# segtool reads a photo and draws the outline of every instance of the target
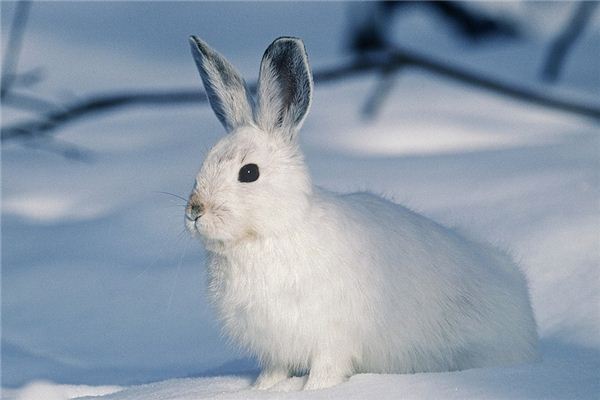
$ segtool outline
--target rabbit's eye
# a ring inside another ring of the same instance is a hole
[[[241,182],[252,182],[256,181],[259,177],[259,169],[257,165],[255,164],[246,164],[241,168],[239,172],[238,179]]]

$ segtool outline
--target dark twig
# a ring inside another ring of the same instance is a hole
[[[9,91],[11,86],[15,80],[19,56],[22,45],[22,41],[29,13],[31,2],[27,0],[23,0],[16,3],[16,8],[11,27],[7,46],[2,65],[2,73],[0,85],[0,98],[4,98]]]
[[[429,6],[445,18],[448,23],[453,25],[462,35],[472,41],[480,41],[486,38],[494,36],[502,36],[508,38],[514,38],[519,36],[519,31],[515,24],[509,20],[493,17],[482,12],[475,12],[466,5],[459,1],[428,1],[421,4]]]
[[[93,158],[92,152],[89,150],[52,136],[48,136],[38,140],[34,140],[29,138],[22,143],[25,146],[40,150],[57,154],[69,160],[81,162],[90,162]]]
[[[155,191],[155,193],[167,195],[172,196],[179,199],[184,201],[187,202],[188,200],[186,198],[176,194],[168,192],[162,191]]]
[[[36,112],[45,112],[63,110],[63,107],[49,100],[44,99],[21,93],[13,91],[2,101],[2,107],[10,107]]]
[[[7,79],[11,80],[11,88],[17,86],[20,88],[26,88],[34,86],[42,80],[44,71],[39,66],[28,71],[20,72],[6,78]]]
[[[402,65],[393,65],[382,70],[378,81],[373,91],[366,101],[362,111],[363,118],[370,119],[375,118],[383,103],[392,90],[397,77],[398,71],[402,69]]]
[[[571,18],[563,30],[556,38],[551,45],[546,58],[542,72],[542,78],[547,82],[553,83],[557,81],[565,61],[570,50],[590,20],[598,3],[595,1],[583,1],[576,6],[576,8]]]
[[[1,136],[2,140],[12,139],[21,136],[41,136],[52,131],[62,124],[74,121],[92,114],[127,106],[173,105],[197,102],[201,103],[206,101],[205,95],[197,90],[176,90],[170,91],[164,91],[115,94],[93,96],[88,100],[79,101],[58,111],[51,112],[45,115],[42,120],[38,120],[21,123],[2,129]]]
[[[391,63],[398,64],[406,64],[409,66],[420,68],[429,72],[473,86],[522,101],[529,102],[533,104],[575,114],[596,120],[600,120],[600,105],[596,104],[587,104],[566,99],[553,95],[528,87],[510,83],[497,79],[487,77],[465,69],[438,61],[434,59],[401,50],[397,50],[393,52],[394,59]]]
[[[538,90],[487,77],[460,67],[445,63],[435,59],[400,49],[394,49],[387,52],[370,56],[332,68],[314,71],[314,82],[321,84],[388,68],[401,67],[413,67],[476,87],[519,100],[546,107],[587,117],[600,121],[600,106],[581,103],[564,99]],[[30,137],[41,136],[48,134],[62,125],[97,113],[110,111],[127,106],[157,106],[207,102],[205,94],[199,90],[175,89],[176,90],[98,95],[66,107],[60,111],[47,113],[42,120],[29,121],[2,128],[1,139],[6,140],[26,136]],[[254,91],[255,84],[249,87]]]

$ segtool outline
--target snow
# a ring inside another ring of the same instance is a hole
[[[545,360],[538,364],[508,368],[496,368],[478,369],[449,373],[394,375],[363,374],[354,376],[346,383],[333,388],[310,392],[300,391],[305,379],[300,377],[291,378],[269,391],[259,391],[251,388],[253,375],[177,379],[126,388],[104,396],[82,398],[89,399],[118,400],[139,400],[158,399],[165,400],[234,399],[363,399],[367,398],[396,399],[400,396],[407,399],[475,399],[480,398],[509,399],[530,398],[563,399],[593,398],[600,390],[598,375],[599,362],[597,352],[590,352],[585,349],[574,349],[549,341],[543,345]],[[37,398],[24,396],[18,400],[33,400]]]
[[[117,386],[100,386],[78,385],[72,385],[58,384],[48,381],[33,381],[18,390],[5,389],[2,394],[2,399],[21,400],[60,400],[76,398],[84,396],[100,396],[117,392],[124,388]]]
[[[79,396],[99,396],[103,399],[294,398],[556,398],[596,398],[600,392],[600,143],[597,123],[587,119],[511,100],[414,70],[402,71],[377,117],[371,121],[360,119],[360,110],[377,81],[374,75],[317,87],[313,106],[300,138],[316,184],[343,192],[367,189],[385,195],[439,221],[510,250],[519,259],[528,277],[540,333],[543,359],[539,364],[435,374],[397,375],[358,375],[338,387],[316,392],[298,392],[304,378],[294,378],[278,387],[279,392],[258,392],[248,388],[258,369],[253,360],[226,343],[204,298],[203,252],[183,230],[183,202],[160,191],[186,196],[205,152],[223,133],[209,107],[196,105],[145,109],[132,108],[67,125],[58,138],[90,150],[89,162],[71,162],[53,153],[12,143],[2,145],[2,399],[69,399]],[[67,101],[93,92],[158,87],[201,87],[187,45],[187,34],[196,33],[220,50],[253,81],[263,49],[281,33],[304,37],[314,67],[338,61],[345,9],[341,3],[178,4],[176,8],[158,3],[34,3],[20,64],[23,69],[43,65],[47,78],[30,92]],[[536,34],[519,43],[499,43],[473,50],[432,24],[420,10],[398,19],[398,42],[513,81],[530,83],[539,71],[544,45],[555,32],[548,21],[563,20],[546,12]],[[547,89],[596,98],[600,90],[597,52],[600,30],[597,19],[574,50],[560,87]],[[3,123],[23,119],[29,114],[2,107]],[[2,2],[2,40],[14,3]]]
[[[101,398],[105,400],[141,400],[153,398],[165,400],[186,400],[211,398],[228,399],[361,399],[369,398],[396,399],[400,396],[407,399],[464,399],[489,398],[508,399],[529,398],[562,399],[593,398],[600,390],[598,375],[599,364],[597,355],[583,350],[565,349],[555,343],[548,343],[544,347],[545,361],[536,365],[508,368],[491,368],[449,373],[394,375],[363,374],[354,376],[346,383],[333,388],[310,392],[299,391],[305,379],[296,377],[280,384],[270,392],[252,390],[250,377],[237,377],[195,378],[172,380],[130,388]]]

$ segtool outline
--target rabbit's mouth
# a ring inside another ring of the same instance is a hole
[[[185,224],[188,231],[194,236],[200,236],[204,239],[209,240],[215,240],[225,242],[235,240],[236,235],[232,234],[231,229],[226,222],[227,220],[224,215],[221,214],[214,210],[207,208],[201,216],[186,213],[185,218]]]
[[[193,235],[200,235],[207,238],[211,238],[217,235],[217,229],[214,224],[211,220],[213,219],[211,215],[207,213],[200,216],[191,215],[186,212],[185,219],[185,224],[188,231]]]
[[[202,233],[196,223],[198,221],[197,220],[191,217],[186,213],[185,216],[185,226],[187,231],[193,236],[195,236]]]
[[[255,229],[249,228],[244,229],[237,226],[231,226],[225,223],[225,220],[217,215],[212,215],[208,213],[199,218],[193,219],[186,216],[185,221],[186,227],[192,236],[201,238],[207,249],[215,251],[214,247],[217,246],[219,252],[243,242],[254,241],[261,237]]]

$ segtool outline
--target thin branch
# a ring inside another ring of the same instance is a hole
[[[39,113],[42,112],[48,112],[52,111],[63,110],[63,107],[49,100],[22,93],[11,91],[10,93],[2,102],[2,107],[9,107],[26,110]]]
[[[366,101],[362,111],[363,118],[370,119],[375,118],[379,110],[382,106],[385,100],[391,92],[394,86],[397,76],[398,71],[401,70],[402,66],[394,65],[383,70],[382,70],[378,81],[373,91]]]
[[[552,43],[548,52],[542,72],[542,78],[548,82],[556,82],[558,79],[563,66],[569,52],[573,45],[581,34],[591,18],[598,3],[595,1],[583,1],[576,6],[576,8],[571,18],[565,27]]]
[[[2,75],[0,85],[0,98],[4,98],[9,91],[11,86],[15,80],[19,56],[22,45],[22,41],[24,34],[26,25],[28,18],[31,2],[27,0],[22,0],[17,3],[15,12],[12,23],[6,50],[3,61],[2,68]]]
[[[594,119],[600,121],[600,106],[572,101],[531,88],[488,77],[461,67],[448,64],[432,58],[396,48],[387,52],[364,57],[359,60],[327,69],[314,71],[314,81],[319,84],[331,82],[341,79],[394,67],[411,67],[419,69],[478,88],[526,102]],[[24,136],[42,136],[51,132],[64,124],[88,117],[96,113],[110,111],[127,106],[156,106],[206,102],[206,95],[198,90],[171,90],[133,93],[121,93],[92,96],[87,100],[76,102],[60,111],[47,113],[42,120],[29,121],[2,128],[1,139],[6,140]],[[256,83],[249,87],[254,91]]]
[[[44,151],[57,154],[69,160],[88,163],[93,160],[93,153],[89,150],[52,136],[48,136],[38,140],[29,139],[22,142],[22,145],[38,150]]]
[[[58,111],[47,113],[42,119],[20,123],[10,127],[2,128],[1,139],[6,140],[22,136],[42,136],[52,131],[61,125],[98,113],[109,111],[127,106],[173,105],[198,102],[203,104],[206,100],[204,93],[197,90],[176,90],[166,91],[113,94],[93,96],[87,100],[79,101]]]
[[[30,70],[24,72],[20,72],[12,75],[5,78],[11,80],[11,89],[17,86],[20,88],[28,88],[33,86],[37,84],[42,81],[44,72],[42,68],[37,67]],[[6,94],[11,94],[10,92]]]
[[[588,104],[562,98],[556,95],[546,94],[546,91],[536,90],[532,88],[484,76],[460,67],[449,65],[434,59],[401,50],[394,51],[394,58],[393,63],[398,64],[406,63],[409,66],[420,68],[432,73],[476,87],[519,100],[542,106],[576,114],[596,120],[600,120],[600,105],[596,104]]]
[[[516,25],[512,21],[502,18],[492,16],[480,11],[476,12],[466,5],[459,1],[430,1],[422,3],[429,6],[445,18],[449,23],[454,25],[462,35],[472,41],[479,41],[491,36],[519,37],[519,31]]]

